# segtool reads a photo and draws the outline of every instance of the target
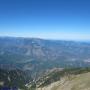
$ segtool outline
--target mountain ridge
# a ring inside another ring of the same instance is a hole
[[[53,63],[57,65],[54,65],[56,68],[56,66],[59,67],[63,68],[61,67],[76,66],[84,66],[88,65],[90,60],[89,61],[90,51],[90,45],[89,43],[81,42],[68,41],[58,40],[60,41],[56,40],[47,40],[35,38],[23,38],[19,37],[21,38],[11,37],[5,37],[1,38],[0,36],[0,63],[3,64],[10,64],[14,65],[13,64],[19,67],[23,67],[22,66],[18,64],[20,64],[24,65],[25,63],[27,64],[31,62],[31,63],[35,63],[37,67],[37,63],[34,62],[38,62],[38,64],[42,66],[47,63],[52,64],[46,67],[50,68],[48,67],[52,68],[53,66]],[[30,66],[30,65],[26,66],[28,70],[28,66]],[[76,63],[75,65],[73,64]],[[66,63],[68,64],[65,64]]]

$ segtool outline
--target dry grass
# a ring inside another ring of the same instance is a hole
[[[82,74],[74,76],[75,75],[68,77],[70,78],[66,77],[62,78],[62,80],[51,84],[51,85],[48,86],[43,88],[39,88],[36,90],[90,90],[90,73],[84,73],[86,74]]]

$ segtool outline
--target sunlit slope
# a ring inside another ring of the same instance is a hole
[[[88,73],[86,73],[77,75],[73,75],[68,77],[68,76],[63,77],[60,81],[53,83],[50,85],[43,88],[39,88],[36,90],[90,90],[90,72]]]

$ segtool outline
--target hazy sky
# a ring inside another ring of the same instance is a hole
[[[69,40],[67,39],[76,40],[90,40],[90,0],[0,0],[0,36],[17,36],[22,37],[20,36],[27,37],[37,37],[49,39],[64,39]]]

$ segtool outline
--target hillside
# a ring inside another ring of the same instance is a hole
[[[89,90],[90,88],[90,76],[89,78],[90,74],[90,68],[78,68],[62,69],[57,68],[52,70],[51,70],[42,76],[36,79],[36,80],[34,79],[29,76],[28,75],[27,73],[20,70],[4,70],[0,69],[0,89],[4,88],[6,87],[11,89],[16,88],[19,90],[19,89],[22,90]]]
[[[32,79],[32,78],[27,75],[28,74],[20,70],[6,70],[0,69],[0,90],[2,90],[2,88],[5,88],[5,87],[10,89],[11,90],[12,89],[13,90],[14,88],[27,90],[27,87],[24,85],[27,83],[33,80]],[[5,90],[6,89],[4,89],[4,90]]]
[[[90,72],[86,73],[84,73],[76,75],[71,75],[68,77],[69,76],[64,76],[64,77],[60,79],[62,80],[55,82],[51,83],[51,84],[44,87],[38,88],[35,90],[90,90]]]
[[[41,77],[35,81],[31,83],[28,83],[27,85],[28,89],[33,90],[60,90],[58,89],[63,90],[65,89],[66,90],[68,88],[68,89],[69,90],[74,90],[74,88],[76,88],[78,88],[74,86],[77,84],[79,85],[79,82],[81,84],[82,83],[88,85],[88,84],[90,81],[90,79],[87,80],[88,76],[89,78],[90,72],[90,68],[71,68],[69,69],[62,69],[64,70],[56,69],[52,70],[52,72],[50,71],[49,73],[45,74]],[[69,88],[67,86],[66,89],[64,87],[65,85],[68,86],[69,86]],[[86,82],[82,82],[85,80],[86,80]],[[88,86],[84,87],[87,88],[87,87]],[[89,72],[89,76],[88,74]],[[71,87],[72,89],[70,89]],[[77,90],[79,89],[76,89]]]

